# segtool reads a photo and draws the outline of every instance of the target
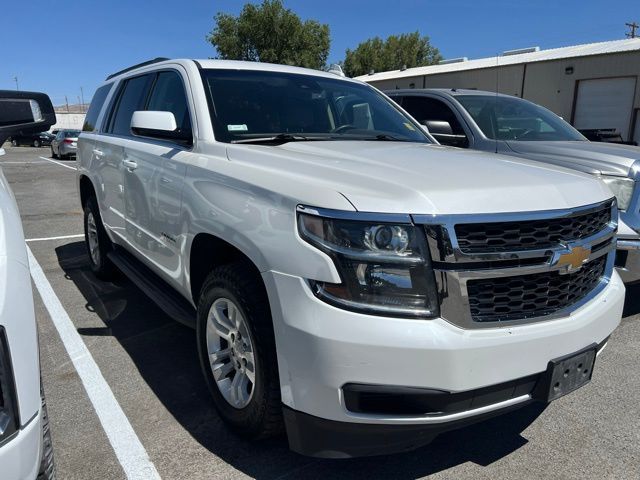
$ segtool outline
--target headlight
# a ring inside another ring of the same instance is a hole
[[[329,255],[333,260],[342,281],[338,284],[309,280],[314,294],[321,299],[338,307],[361,312],[384,315],[427,318],[438,316],[437,292],[424,232],[411,224],[398,224],[329,218],[305,213],[298,213],[298,230],[303,239]]]
[[[616,197],[618,208],[621,210],[626,210],[629,206],[633,193],[635,182],[633,179],[621,177],[602,176],[601,179],[612,191]]]

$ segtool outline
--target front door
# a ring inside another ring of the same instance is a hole
[[[125,201],[126,233],[129,245],[140,252],[151,268],[162,274],[166,280],[177,279],[182,266],[180,262],[180,251],[183,241],[181,219],[181,198],[190,146],[186,141],[175,141],[166,138],[136,137],[128,142],[124,149],[125,187],[126,197]],[[175,70],[168,70],[158,72],[145,109],[151,111],[167,111],[174,115],[178,129],[177,133],[183,133],[192,138],[191,118],[181,74]]]

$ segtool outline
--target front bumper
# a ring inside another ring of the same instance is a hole
[[[42,416],[40,411],[27,425],[26,425],[4,443],[0,445],[0,477],[3,480],[15,480],[34,479],[37,477],[42,453]]]
[[[632,283],[640,280],[640,239],[632,239],[620,238],[617,241],[616,256],[616,268],[624,283]]]
[[[364,315],[335,308],[315,298],[302,278],[266,271],[263,275],[269,293],[276,337],[282,398],[290,446],[301,453],[329,457],[389,453],[426,444],[437,434],[531,402],[533,397],[526,393],[451,415],[387,414],[354,412],[347,408],[343,387],[348,384],[397,386],[449,392],[463,392],[490,387],[544,372],[550,360],[582,349],[594,343],[602,343],[619,324],[624,301],[624,286],[618,275],[614,274],[608,286],[591,301],[564,318],[512,327],[471,330],[462,329],[440,318],[429,320],[411,320]],[[360,437],[347,431],[367,433],[369,440],[360,440],[362,448],[349,449],[345,439]],[[308,443],[303,438],[313,438],[314,424],[317,428],[315,437],[324,441]],[[416,433],[408,436],[406,442],[401,439],[409,431]],[[311,431],[311,437],[301,434]]]

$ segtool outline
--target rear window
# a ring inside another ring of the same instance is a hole
[[[83,131],[92,132],[96,130],[96,125],[99,114],[111,88],[113,84],[112,83],[100,87],[95,93],[88,109],[82,129]]]
[[[70,130],[68,131],[63,131],[65,139],[66,138],[76,138],[80,135],[81,131],[79,130]]]

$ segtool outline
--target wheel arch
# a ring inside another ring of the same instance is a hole
[[[92,196],[97,199],[97,195],[94,187],[92,182],[88,176],[84,175],[80,175],[79,180],[79,190],[81,205],[84,206],[87,200]]]
[[[253,271],[265,288],[264,282],[260,273],[260,269],[257,264],[251,257],[236,246],[221,238],[209,233],[198,233],[193,240],[189,252],[189,269],[190,291],[194,305],[198,304],[199,299],[202,287],[209,273],[216,267],[238,262],[242,262],[250,266]]]

